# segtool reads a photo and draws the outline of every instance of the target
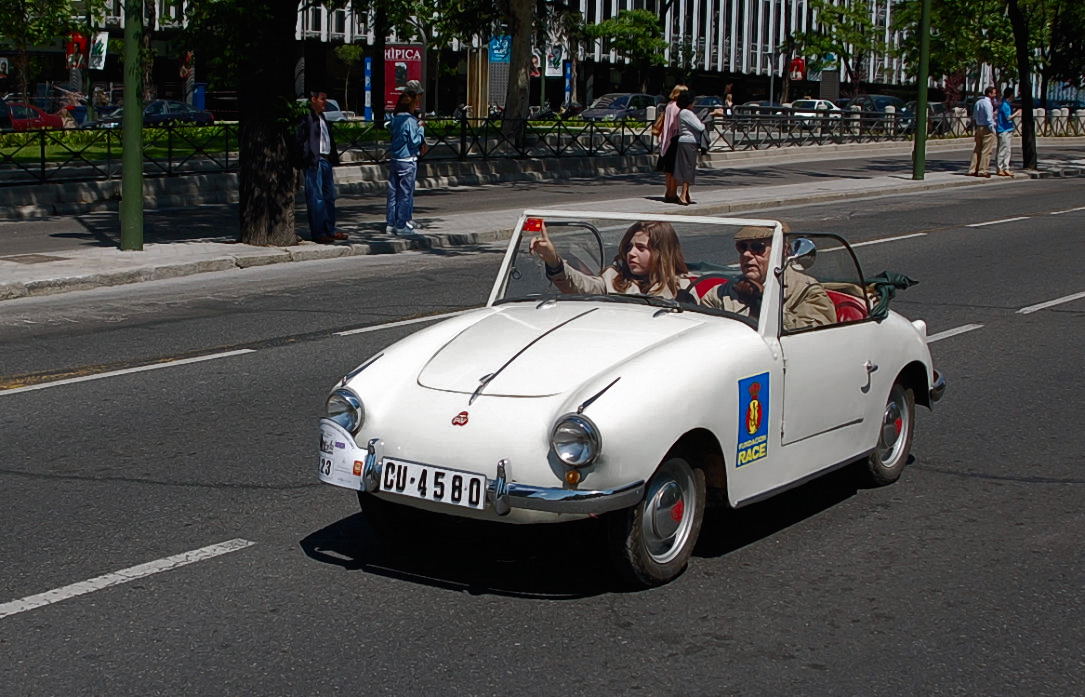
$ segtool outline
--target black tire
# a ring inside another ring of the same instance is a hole
[[[649,481],[644,499],[634,507],[611,514],[608,519],[608,545],[616,571],[628,582],[637,587],[653,587],[669,582],[684,570],[700,533],[706,500],[704,471],[692,467],[681,457],[670,457],[663,462]]]
[[[874,486],[883,486],[895,482],[901,475],[907,463],[913,438],[915,418],[915,401],[913,391],[898,381],[893,386],[888,397],[879,427],[877,444],[874,451],[867,458],[863,472],[867,481]]]

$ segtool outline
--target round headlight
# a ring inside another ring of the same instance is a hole
[[[341,387],[332,392],[326,403],[326,417],[334,421],[343,428],[355,435],[364,423],[364,409],[360,398],[352,391]]]
[[[601,448],[599,431],[592,421],[581,415],[571,414],[560,418],[553,430],[551,437],[551,445],[558,458],[568,465],[577,467],[591,464],[597,457]]]

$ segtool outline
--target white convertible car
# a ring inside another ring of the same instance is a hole
[[[319,478],[326,483],[358,491],[363,511],[379,530],[392,531],[417,509],[502,523],[557,523],[591,516],[605,519],[611,555],[624,578],[643,587],[668,582],[683,571],[697,540],[707,500],[725,501],[735,508],[753,503],[847,464],[877,485],[896,481],[909,458],[916,402],[931,408],[946,386],[932,365],[923,321],[910,321],[888,309],[893,277],[867,279],[847,242],[832,234],[787,234],[777,221],[683,216],[611,214],[540,210],[524,212],[516,227],[486,305],[431,325],[375,354],[343,378],[330,395],[320,426]],[[529,252],[531,238],[545,228],[569,275],[597,276],[615,261],[624,232],[635,222],[667,223],[677,234],[689,272],[682,277],[689,290],[674,299],[636,293],[636,284],[620,292],[558,290],[540,257]],[[713,294],[724,295],[744,278],[734,234],[752,228],[767,229],[759,248],[769,269],[760,302],[744,313],[728,311],[705,301]],[[785,278],[815,279],[831,302],[828,321],[794,329]]]

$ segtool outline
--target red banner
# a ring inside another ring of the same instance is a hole
[[[424,56],[424,48],[420,45],[388,45],[385,49],[385,111],[391,113],[394,109],[399,96],[405,88],[408,81],[413,80],[421,81]]]

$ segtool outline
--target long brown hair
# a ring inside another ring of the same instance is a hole
[[[627,229],[620,243],[612,265],[619,273],[613,283],[618,292],[623,292],[632,283],[636,283],[642,294],[660,293],[664,289],[669,290],[672,296],[677,296],[679,276],[687,274],[688,270],[676,232],[670,223],[662,222],[636,222]],[[642,232],[647,233],[651,255],[650,268],[647,277],[637,278],[630,271],[626,257],[634,236]]]

